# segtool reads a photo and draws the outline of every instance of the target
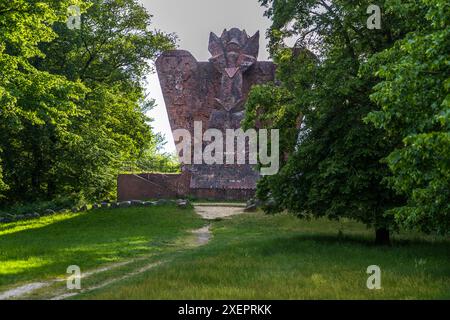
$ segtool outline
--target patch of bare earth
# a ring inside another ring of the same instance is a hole
[[[223,204],[225,205],[209,204],[201,204],[197,205],[194,205],[195,211],[205,219],[210,220],[220,219],[230,217],[244,213],[244,206],[240,205],[229,205]]]

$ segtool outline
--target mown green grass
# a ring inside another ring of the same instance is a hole
[[[62,214],[40,218],[36,220],[16,222],[0,226],[0,292],[23,283],[52,279],[56,277],[67,276],[66,272],[68,265],[77,265],[84,271],[110,263],[138,257],[142,255],[158,254],[166,250],[167,246],[181,236],[187,234],[189,230],[201,227],[205,223],[190,209],[180,209],[173,205],[161,207],[118,209],[110,210],[106,209],[94,210],[87,213],[75,214]]]
[[[373,245],[373,232],[360,224],[349,221],[339,223],[321,220],[306,222],[287,215],[269,216],[258,214],[237,216],[230,220],[217,221],[213,225],[214,239],[207,246],[179,254],[169,263],[160,266],[141,275],[95,291],[79,295],[76,299],[352,299],[450,299],[450,240],[411,234],[395,236],[393,247],[377,247]],[[374,291],[366,289],[367,276],[366,270],[369,265],[379,265],[382,271],[382,289]]]

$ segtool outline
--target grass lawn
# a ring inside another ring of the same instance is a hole
[[[377,247],[373,245],[373,231],[353,221],[331,222],[323,220],[303,221],[289,215],[268,216],[261,213],[241,215],[228,219],[205,222],[190,209],[181,210],[175,206],[162,207],[98,210],[80,214],[62,214],[30,221],[18,222],[0,226],[0,292],[26,283],[66,277],[66,270],[69,265],[79,265],[83,272],[115,262],[128,261],[133,262],[82,280],[82,287],[87,290],[72,298],[77,299],[377,299],[450,299],[450,239],[411,234],[395,235],[393,247]],[[369,265],[379,265],[382,272],[382,289],[373,291],[366,289],[366,270]],[[211,224],[213,239],[204,246],[189,245],[196,239],[190,231]],[[67,291],[63,282],[35,292],[26,298],[46,299]],[[162,262],[151,269],[146,268],[156,262]]]
[[[411,234],[395,236],[393,247],[377,247],[373,245],[373,231],[357,223],[347,221],[339,223],[321,220],[308,222],[299,220],[289,215],[268,216],[258,213],[215,222],[212,227],[214,239],[206,246],[176,254],[170,262],[137,276],[89,293],[79,295],[75,299],[450,299],[450,240]],[[382,289],[373,291],[366,288],[367,275],[366,270],[369,265],[379,265],[382,272]],[[338,230],[342,230],[343,235],[338,236]]]
[[[160,207],[119,209],[110,210],[101,209],[79,214],[61,214],[28,221],[21,221],[0,226],[0,292],[12,287],[25,283],[50,279],[67,276],[66,272],[68,265],[77,265],[84,271],[107,264],[146,255],[157,255],[168,248],[179,237],[187,234],[189,230],[199,228],[205,224],[191,209],[179,209],[175,206]]]

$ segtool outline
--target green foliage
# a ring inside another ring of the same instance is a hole
[[[287,0],[281,1],[261,0],[273,22],[270,32],[272,53],[278,65],[279,86],[258,87],[251,91],[245,124],[249,126],[261,123],[264,127],[281,128],[282,138],[281,148],[291,153],[278,176],[264,178],[259,184],[258,196],[263,199],[274,198],[267,210],[276,212],[286,210],[297,213],[300,217],[323,216],[333,219],[349,217],[380,229],[384,228],[395,230],[399,224],[408,227],[418,227],[427,232],[436,231],[444,233],[449,230],[450,186],[449,77],[448,49],[449,45],[449,4],[441,0],[404,1],[388,0],[378,4],[383,6],[382,30],[369,30],[366,26],[366,10],[372,1],[333,1]],[[304,116],[298,142],[293,144],[292,134],[295,128],[295,118]],[[289,36],[298,38],[295,50],[287,49],[283,43]],[[265,119],[275,119],[265,124]]]
[[[56,212],[60,212],[70,210],[75,207],[76,208],[81,208],[82,206],[88,204],[77,194],[73,194],[62,197],[58,197],[54,199],[47,201],[42,201],[23,204],[22,203],[18,203],[2,210],[0,210],[0,215],[21,215],[33,213],[37,213],[41,215],[45,214],[47,210],[52,210]]]
[[[161,141],[152,131],[145,113],[153,106],[153,101],[148,101],[144,88],[147,74],[152,71],[149,61],[162,51],[173,47],[175,38],[157,31],[149,31],[151,16],[135,0],[47,1],[12,1],[0,6],[0,70],[3,77],[0,82],[0,100],[2,107],[0,126],[0,155],[3,161],[3,180],[10,188],[5,194],[7,203],[47,200],[69,194],[78,194],[80,198],[93,199],[113,198],[117,176],[126,161],[137,160],[148,150],[154,150]],[[83,12],[81,29],[69,30],[65,24],[67,7],[74,4],[79,5]]]
[[[381,110],[370,114],[367,119],[377,127],[382,128],[389,139],[404,140],[385,159],[394,175],[387,180],[394,190],[407,196],[409,202],[404,206],[393,210],[399,221],[408,227],[417,227],[426,232],[436,232],[445,233],[450,231],[450,100],[449,92],[450,84],[450,66],[448,48],[450,48],[450,4],[445,0],[423,0],[418,2],[428,10],[426,16],[412,21],[416,24],[416,31],[410,33],[390,49],[378,54],[371,59],[370,70],[376,70],[376,75],[383,80],[377,85],[371,99],[381,106]],[[400,5],[391,10],[404,10]]]
[[[181,169],[180,164],[178,159],[178,155],[174,154],[163,154],[156,152],[146,151],[142,157],[136,162],[136,170],[140,172],[148,172],[171,173],[179,173]]]
[[[3,196],[2,197],[2,193],[8,189],[8,187],[3,181],[3,176],[2,172],[1,159],[0,160],[0,200]]]
[[[38,44],[45,41],[52,41],[56,36],[51,27],[53,23],[64,20],[65,16],[59,13],[69,6],[69,1],[34,1],[15,0],[3,2],[0,6],[0,147],[3,169],[3,178],[10,188],[10,193],[17,193],[24,197],[29,196],[21,193],[27,191],[16,187],[25,178],[30,184],[37,183],[36,179],[30,174],[30,170],[21,171],[21,163],[29,161],[28,170],[33,166],[37,167],[44,165],[38,161],[32,163],[34,156],[25,146],[32,144],[31,139],[38,139],[36,130],[23,137],[24,130],[41,127],[47,122],[54,123],[56,133],[63,136],[70,114],[77,114],[75,102],[84,94],[84,87],[79,83],[72,83],[61,77],[37,70],[30,63],[29,58],[43,55],[39,49]],[[11,155],[14,149],[20,150],[13,159]],[[81,1],[71,2],[83,6]]]
[[[283,87],[279,87],[272,85],[263,85],[259,86],[255,86],[252,90],[247,103],[247,107],[246,111],[247,115],[243,123],[244,128],[248,129],[260,126],[267,128],[283,128],[280,133],[280,149],[287,153],[292,152],[296,142],[296,136],[297,130],[296,125],[298,122],[299,115],[295,107],[292,103],[293,98],[291,93]]]
[[[124,162],[122,168],[123,171],[127,173],[140,173],[144,172],[149,173],[180,173],[181,167],[177,153],[172,154],[166,153],[161,152],[161,147],[164,145],[163,138],[157,135],[157,138],[160,142],[152,146],[148,149],[143,151],[139,158],[137,160]]]
[[[301,99],[310,93],[311,84],[314,78],[316,70],[317,59],[310,51],[297,48],[293,50],[283,48],[279,48],[274,57],[277,64],[277,84],[262,85],[253,87],[250,93],[246,106],[246,116],[243,122],[243,126],[248,129],[249,128],[261,127],[280,130],[280,148],[283,152],[284,156],[282,160],[286,160],[288,155],[295,151],[298,141],[298,132],[301,126],[304,116],[302,109],[302,104],[306,103]]]
[[[273,128],[281,128],[283,136],[291,137],[282,142],[281,148],[291,154],[278,175],[264,178],[259,185],[258,196],[264,199],[273,198],[275,203],[267,210],[276,212],[288,210],[301,217],[324,216],[334,220],[344,217],[353,218],[377,229],[395,229],[393,218],[385,214],[386,210],[395,206],[402,200],[391,193],[382,180],[389,174],[387,166],[379,162],[391,149],[396,141],[385,141],[382,130],[366,125],[362,119],[377,107],[368,99],[373,82],[372,78],[358,76],[359,67],[372,52],[382,50],[390,45],[392,40],[385,36],[393,30],[369,31],[366,26],[366,11],[369,1],[333,1],[332,5],[322,1],[262,1],[272,6],[267,13],[274,21],[270,32],[272,53],[279,66],[277,76],[281,82],[280,86],[267,89],[267,95],[273,95],[269,91],[288,92],[282,95],[288,102],[290,112],[284,116],[291,119],[278,120],[276,113],[286,108],[282,100],[268,100],[266,104],[257,100],[256,96],[262,96],[259,87],[251,93],[248,106],[247,121],[257,123],[260,117],[251,110],[258,108],[266,119],[274,118]],[[286,49],[282,42],[287,36],[298,36],[297,46],[294,50]],[[293,140],[298,124],[295,120],[303,116],[302,127],[297,140]],[[395,21],[390,16],[387,21]]]

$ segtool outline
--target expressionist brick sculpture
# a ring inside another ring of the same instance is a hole
[[[221,130],[225,134],[225,129],[238,129],[244,116],[244,107],[249,91],[253,85],[274,81],[275,67],[272,62],[258,62],[259,42],[259,32],[250,38],[245,31],[234,28],[228,31],[224,30],[220,38],[213,33],[210,34],[209,51],[212,56],[208,62],[199,62],[187,51],[178,50],[165,52],[157,61],[156,65],[172,129],[188,129],[194,137],[194,121],[202,121],[204,130],[212,128]],[[190,187],[193,191],[204,189],[215,189],[219,192],[226,192],[230,190],[255,190],[259,174],[248,165],[191,165],[184,168],[191,174]]]
[[[244,116],[244,106],[251,88],[254,84],[262,84],[274,80],[275,72],[275,65],[271,62],[258,62],[259,40],[259,31],[250,38],[245,31],[234,28],[228,31],[224,30],[220,38],[213,33],[210,34],[209,51],[212,57],[206,62],[198,62],[189,52],[181,50],[168,51],[162,54],[156,62],[156,66],[169,117],[172,130],[181,129],[187,129],[194,137],[194,121],[201,121],[203,130],[212,129],[219,129],[225,134],[225,129],[238,129]],[[189,184],[183,188],[191,195],[203,198],[222,199],[238,199],[243,200],[253,196],[259,175],[249,164],[245,165],[215,165],[184,165],[182,177],[178,179]],[[121,179],[125,181],[128,177],[119,177],[119,190]]]

